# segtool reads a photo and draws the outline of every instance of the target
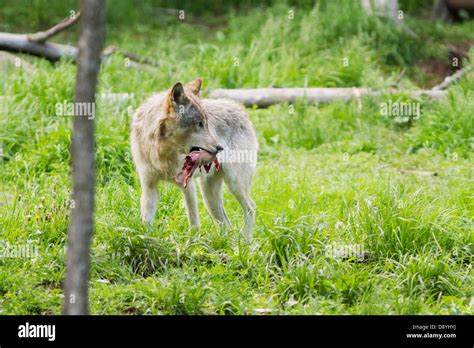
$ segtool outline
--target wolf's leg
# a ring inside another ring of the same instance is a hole
[[[213,218],[221,225],[227,228],[230,226],[229,220],[224,208],[222,196],[223,176],[222,171],[217,172],[212,175],[205,175],[201,176],[200,181],[200,186],[203,199],[205,205],[208,211]]]
[[[236,165],[230,165],[227,169],[225,177],[226,184],[231,192],[236,198],[243,209],[244,217],[244,225],[242,232],[249,242],[251,239],[254,226],[254,219],[256,206],[250,196],[251,183],[254,171],[254,168],[248,166]]]
[[[141,215],[142,221],[148,223],[146,224],[152,225],[153,223],[157,207],[158,198],[157,183],[158,181],[144,175],[140,175],[141,189]]]
[[[184,201],[188,219],[190,226],[195,227],[200,227],[200,222],[198,208],[198,204],[196,191],[194,181],[193,179],[190,179],[188,183],[186,188],[182,187]]]

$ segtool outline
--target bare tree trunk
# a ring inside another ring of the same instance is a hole
[[[90,242],[94,227],[94,194],[95,180],[94,137],[94,117],[86,117],[93,115],[83,113],[86,108],[80,108],[76,106],[92,106],[95,114],[95,95],[101,58],[100,57],[105,35],[104,19],[105,15],[105,2],[101,0],[81,0],[80,4],[82,16],[81,21],[81,33],[79,43],[78,67],[76,79],[74,122],[74,132],[72,142],[72,163],[73,195],[74,207],[72,212],[68,243],[67,258],[67,269],[65,285],[65,292],[64,313],[70,315],[88,314],[88,290]]]

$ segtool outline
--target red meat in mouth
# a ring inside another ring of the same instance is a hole
[[[214,163],[217,172],[220,166],[215,154],[212,153],[203,149],[194,147],[186,156],[181,172],[180,172],[172,178],[179,184],[181,184],[186,187],[189,180],[197,168],[205,167],[206,173],[208,173],[213,163]]]

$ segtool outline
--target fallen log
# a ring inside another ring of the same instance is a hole
[[[263,88],[261,89],[234,89],[236,90],[220,89],[214,90],[209,92],[208,97],[212,99],[218,99],[222,98],[235,100],[247,106],[267,107],[279,103],[294,103],[296,100],[305,98],[311,103],[320,103],[361,98],[363,96],[372,96],[376,97],[390,92],[371,91],[370,89],[359,88],[286,88],[282,89],[278,88]],[[148,96],[139,94],[139,96],[135,93],[102,93],[97,98],[101,100],[114,102],[130,100],[137,97],[144,98]],[[425,95],[434,99],[440,99],[446,95],[447,91],[416,90],[411,92],[401,91],[393,91],[396,92],[402,92],[413,97]],[[311,93],[301,94],[301,90]],[[288,90],[288,94],[281,93]],[[277,94],[275,90],[281,91]],[[9,96],[3,96],[5,99]]]
[[[78,48],[74,46],[47,42],[47,40],[74,25],[78,20],[80,16],[80,11],[74,16],[68,17],[61,22],[46,30],[35,33],[27,34],[20,34],[0,32],[0,50],[18,53],[23,53],[28,54],[46,59],[54,63],[62,58],[66,58],[76,63],[78,55]],[[153,66],[157,66],[158,62],[149,58],[138,55],[134,53],[125,52],[114,46],[110,46],[103,50],[101,56],[101,60],[105,59],[113,54],[119,54],[131,61],[129,66],[141,68],[143,64]]]
[[[0,50],[3,50],[18,53],[24,53],[44,58],[52,62],[56,62],[63,57],[76,61],[78,49],[72,46],[54,43],[48,43],[45,41],[75,24],[80,17],[80,11],[75,15],[67,18],[47,30],[29,34],[17,34],[0,32]]]
[[[47,42],[41,43],[29,39],[31,34],[22,34],[0,33],[0,51],[3,50],[11,52],[28,54],[49,60],[51,62],[56,62],[63,58],[76,62],[78,51],[77,47],[68,45]],[[130,66],[138,68],[147,65],[154,67],[158,67],[158,62],[149,58],[140,56],[134,53],[125,52],[115,47],[113,49],[109,49],[104,50],[101,57],[105,59],[113,54],[118,54],[130,60]]]
[[[433,87],[432,90],[443,90],[450,86],[452,84],[460,79],[467,73],[472,70],[472,66],[468,66],[458,71],[452,75],[448,76],[439,84]]]
[[[310,103],[319,103],[330,102],[336,100],[342,100],[359,99],[364,96],[380,96],[386,92],[374,91],[368,88],[260,88],[258,89],[217,89],[209,93],[209,98],[217,99],[222,98],[235,100],[247,106],[267,107],[277,103],[293,103],[297,100],[301,99],[305,99]],[[416,97],[424,95],[434,99],[439,99],[445,96],[445,91],[437,90],[417,90],[413,91],[393,91],[398,93],[402,92],[412,97]]]
[[[52,62],[55,62],[62,58],[66,58],[75,61],[77,57],[77,47],[55,43],[43,42],[36,42],[29,39],[30,34],[18,34],[6,33],[0,32],[0,50],[2,50],[19,53],[24,53],[44,58]]]

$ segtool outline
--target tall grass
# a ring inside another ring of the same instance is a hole
[[[95,314],[414,314],[464,314],[472,312],[472,129],[472,73],[450,89],[448,98],[438,103],[419,98],[421,117],[405,125],[381,114],[380,104],[390,99],[405,101],[404,95],[363,99],[360,107],[356,101],[311,106],[303,101],[247,111],[256,128],[261,150],[252,194],[258,206],[254,241],[247,245],[239,234],[242,217],[240,207],[228,192],[224,191],[225,205],[233,225],[227,233],[216,227],[200,203],[202,230],[189,230],[179,189],[163,184],[154,228],[148,229],[139,221],[139,186],[129,151],[129,109],[137,106],[152,92],[169,87],[172,83],[202,76],[205,88],[227,87],[358,86],[384,88],[396,82],[413,88],[418,83],[399,73],[438,48],[427,37],[428,28],[434,28],[436,38],[472,38],[471,23],[450,27],[414,19],[421,36],[419,40],[407,38],[405,33],[378,17],[367,17],[355,2],[338,0],[306,4],[269,2],[249,10],[246,2],[223,14],[211,27],[195,21],[180,22],[173,18],[152,20],[141,13],[166,2],[151,2],[132,8],[133,2],[109,3],[109,43],[156,58],[161,65],[156,69],[128,69],[119,56],[103,62],[98,93],[127,92],[135,94],[130,100],[117,102],[98,98],[96,125],[97,200],[96,231],[92,245],[91,308]],[[28,57],[34,66],[33,72],[12,68],[1,71],[0,94],[9,97],[1,99],[0,118],[0,241],[18,245],[30,243],[40,246],[38,259],[0,258],[0,314],[60,314],[64,258],[70,209],[70,160],[71,118],[56,115],[56,105],[73,99],[75,66],[66,60],[54,65]],[[21,13],[20,3],[1,8],[13,29],[42,26],[63,17],[70,3],[35,2],[36,11],[22,27],[11,18]],[[365,260],[331,254],[330,250],[360,245],[369,257]],[[420,177],[400,173],[399,169],[416,169],[437,172],[438,176]],[[142,19],[139,27],[125,27],[127,11]],[[199,2],[185,2],[191,15]],[[75,33],[57,38],[73,42]],[[294,9],[294,19],[289,19],[289,9]],[[207,16],[196,12],[194,20]]]

